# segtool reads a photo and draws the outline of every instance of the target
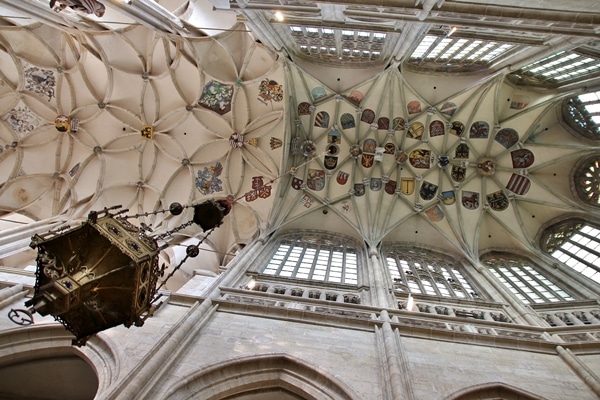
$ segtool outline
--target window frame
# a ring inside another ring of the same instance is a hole
[[[362,280],[360,269],[364,264],[363,255],[364,251],[355,240],[344,236],[328,233],[311,231],[279,236],[273,244],[273,248],[269,255],[261,265],[259,274],[266,279],[282,279],[308,282],[321,285],[342,285],[350,287],[358,287]]]
[[[494,278],[499,282],[510,292],[526,304],[534,305],[539,304],[551,304],[568,301],[575,301],[579,300],[578,295],[565,284],[559,284],[550,279],[548,271],[544,270],[540,265],[529,258],[519,254],[500,252],[490,252],[480,257],[481,264],[488,269]],[[507,262],[502,264],[498,263],[494,265],[489,262],[494,259],[506,259]],[[551,295],[549,297],[545,292]]]
[[[486,300],[483,292],[478,286],[475,280],[468,273],[463,263],[448,255],[431,249],[408,247],[396,244],[385,244],[382,248],[382,258],[394,286],[394,294],[408,294],[420,296],[431,296],[451,300]]]
[[[579,248],[597,257],[595,261],[600,260],[600,224],[594,220],[586,220],[579,218],[569,218],[550,225],[543,229],[539,239],[540,249],[560,265],[564,266],[566,270],[570,271],[578,277],[583,277],[590,280],[596,285],[600,285],[600,266],[596,266],[588,260],[586,260],[576,253],[572,253],[570,248],[564,249],[562,246],[566,243]],[[577,241],[572,239],[577,235],[585,236],[589,239],[597,243],[598,247],[594,248],[583,247],[583,245]],[[581,233],[581,230],[587,226],[599,232],[595,237],[585,232]],[[570,257],[568,260],[562,259],[555,255],[558,251]],[[570,265],[570,260],[575,260],[576,265]],[[589,277],[588,273],[591,270],[595,271]]]

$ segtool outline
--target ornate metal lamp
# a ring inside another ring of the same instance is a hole
[[[87,221],[80,226],[53,231],[32,237],[31,247],[38,250],[36,277],[33,297],[25,303],[27,310],[11,310],[8,317],[20,326],[33,323],[33,313],[52,316],[76,336],[72,344],[84,345],[89,337],[101,331],[122,324],[128,327],[132,325],[141,326],[153,312],[158,291],[189,257],[196,257],[199,253],[199,245],[221,223],[232,207],[232,199],[220,200],[210,200],[198,205],[184,206],[178,203],[171,204],[169,210],[161,210],[151,213],[122,216],[127,210],[116,211],[120,206],[111,207],[100,212],[90,212]],[[159,245],[159,241],[194,223],[200,226],[207,233],[197,245],[188,246],[186,256],[158,286],[159,279],[164,276],[165,266],[158,267],[159,252],[168,244]],[[143,224],[139,228],[128,221],[130,219],[169,211],[172,215],[180,215],[186,207],[194,207],[193,219],[161,235],[152,236],[150,229]]]

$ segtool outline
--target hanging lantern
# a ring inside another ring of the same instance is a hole
[[[125,217],[119,216],[126,211],[108,212],[121,207],[116,206],[101,212],[91,212],[86,222],[79,226],[34,236],[30,246],[38,250],[36,277],[33,297],[24,304],[30,309],[11,310],[8,315],[12,321],[20,325],[33,324],[33,312],[44,316],[51,315],[76,336],[72,344],[83,345],[94,334],[122,324],[126,326],[142,326],[144,322],[154,311],[158,292],[189,257],[196,257],[199,253],[199,246],[214,229],[222,224],[224,218],[229,212],[235,200],[232,196],[219,200],[209,200],[197,205],[185,206],[178,203],[171,204],[168,210],[162,210]],[[159,285],[159,279],[164,275],[165,265],[158,266],[159,252],[168,246],[159,246],[157,242],[194,223],[198,225],[205,231],[209,231],[198,244],[189,246],[185,257]],[[155,238],[147,234],[148,228],[142,223],[140,229],[126,219],[169,211],[173,215],[179,215],[188,207],[194,208],[193,219]]]
[[[158,254],[161,250],[155,241],[124,219],[116,218],[108,213],[98,219],[98,213],[91,213],[87,221],[80,226],[60,233],[51,233],[33,236],[31,247],[38,249],[36,279],[33,298],[25,303],[31,311],[44,315],[51,315],[75,335],[74,344],[83,344],[93,334],[121,324],[141,326],[148,317],[157,281],[162,272],[158,265]]]

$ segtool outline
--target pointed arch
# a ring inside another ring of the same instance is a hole
[[[283,390],[308,400],[350,400],[360,398],[353,390],[342,383],[333,375],[317,366],[311,364],[287,354],[267,354],[239,358],[218,363],[179,380],[169,388],[163,398],[171,400],[198,398],[209,400],[221,399],[254,391],[258,388],[263,389]]]
[[[52,358],[81,359],[93,370],[98,382],[97,393],[101,393],[115,382],[120,372],[120,363],[124,356],[120,351],[118,346],[111,341],[107,336],[100,334],[93,337],[87,342],[85,347],[77,347],[72,345],[73,335],[60,324],[42,324],[5,330],[0,333],[0,358],[0,368],[27,362]]]
[[[507,384],[499,382],[493,382],[491,383],[480,384],[459,390],[451,395],[444,398],[444,400],[496,400],[500,399],[507,400],[546,400],[545,398]]]

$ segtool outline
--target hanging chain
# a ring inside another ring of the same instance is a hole
[[[167,282],[181,267],[187,260],[189,258],[195,258],[199,253],[199,247],[208,237],[214,230],[216,228],[212,228],[197,244],[188,246],[186,250],[186,255],[172,271],[168,275],[155,290],[156,294],[154,298],[151,302],[153,302],[161,296],[157,293]]]

